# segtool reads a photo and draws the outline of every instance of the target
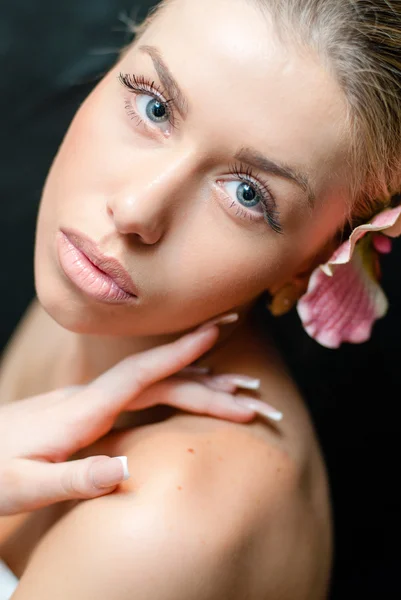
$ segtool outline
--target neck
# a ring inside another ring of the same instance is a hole
[[[90,381],[109,369],[116,364],[130,355],[138,353],[177,339],[178,335],[143,337],[121,337],[83,334],[71,333],[71,353],[73,357],[74,363],[79,365],[79,371],[77,375],[80,383],[85,383]]]
[[[128,356],[171,342],[180,337],[183,333],[160,336],[138,337],[124,337],[81,334],[69,332],[70,339],[69,352],[63,352],[63,356],[67,358],[64,363],[69,370],[74,363],[74,370],[77,369],[74,383],[86,383],[97,377]],[[213,350],[222,347],[244,321],[244,314],[239,321],[231,325],[221,326],[219,339]]]
[[[66,329],[56,322],[51,315],[47,313],[37,299],[32,307],[40,321],[41,330],[49,339],[54,338],[55,342],[53,349],[52,372],[49,378],[52,388],[88,383],[128,356],[151,349],[160,345],[173,341],[182,335],[182,333],[168,335],[139,337],[133,336],[126,337],[102,335],[92,335],[72,332]],[[231,325],[225,325],[220,328],[220,338],[213,348],[213,351],[224,346],[234,333],[247,318],[254,304],[250,304],[234,308],[240,315],[239,321]],[[211,352],[206,354],[209,367],[210,357]],[[204,359],[205,355],[198,360]]]

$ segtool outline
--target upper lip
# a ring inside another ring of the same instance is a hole
[[[81,251],[95,266],[113,280],[122,290],[131,295],[136,296],[138,295],[131,277],[121,263],[116,258],[103,255],[95,242],[85,235],[80,232],[65,228],[60,230],[77,249]]]

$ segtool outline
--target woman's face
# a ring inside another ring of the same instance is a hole
[[[264,291],[289,281],[314,256],[339,226],[345,214],[347,173],[346,102],[338,85],[313,54],[282,46],[274,37],[274,28],[251,3],[243,0],[173,0],[97,86],[77,112],[50,171],[43,195],[38,221],[35,263],[37,293],[45,309],[62,325],[74,331],[116,335],[149,335],[182,331],[219,314],[248,305]],[[62,230],[74,240],[74,232],[92,239],[104,255],[118,259],[135,283],[138,298],[117,304],[103,301],[85,292],[66,275],[59,251]]]

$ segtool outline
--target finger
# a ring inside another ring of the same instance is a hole
[[[53,404],[58,404],[63,400],[83,390],[87,386],[81,385],[74,385],[61,388],[59,388],[42,394],[30,396],[23,399],[19,400],[17,405],[19,412],[28,411],[32,414],[39,413],[37,414],[42,414],[43,410],[50,407]],[[17,406],[13,403],[9,403],[1,407],[2,414],[15,412]]]
[[[212,347],[217,340],[219,333],[217,325],[230,324],[238,321],[238,313],[231,313],[215,319],[208,323],[170,343],[166,344],[127,358],[99,377],[86,388],[91,391],[102,392],[105,410],[109,405],[113,406],[116,412],[120,412],[132,397],[156,382],[166,378],[189,366]],[[95,407],[99,408],[99,401],[95,401]]]
[[[222,374],[220,375],[207,375],[209,376],[202,375],[191,377],[191,379],[194,379],[212,389],[219,391],[224,391],[228,393],[233,393],[240,388],[249,390],[256,391],[260,388],[260,380],[255,378],[237,374]]]
[[[224,392],[232,394],[238,388],[233,382],[229,381],[220,380],[214,376],[196,375],[191,377],[191,380],[195,381],[207,387],[212,390]]]
[[[60,461],[104,435],[110,430],[117,416],[127,404],[140,394],[142,390],[159,380],[169,376],[194,362],[214,344],[218,337],[219,331],[215,324],[209,324],[183,336],[174,342],[126,358],[75,394],[65,396],[63,401],[55,402],[50,395],[48,410],[42,412],[40,432],[46,431],[46,435],[42,436],[37,447],[32,448],[36,456]],[[235,314],[222,317],[221,323],[234,322],[239,316]]]
[[[178,339],[173,342],[127,358],[122,361],[89,384],[80,392],[60,404],[60,414],[55,417],[56,423],[64,423],[62,429],[64,433],[67,426],[72,430],[69,440],[71,453],[91,443],[109,431],[116,417],[125,407],[129,403],[145,389],[157,381],[170,376],[194,361],[211,348],[217,339],[219,332],[217,326],[211,326],[205,329],[199,329]]]
[[[68,436],[68,429],[61,430],[66,424],[56,416],[61,403],[83,389],[85,386],[70,386],[35,396],[28,397],[15,403],[11,403],[1,408],[0,425],[1,454],[0,461],[17,457],[26,458],[33,456],[58,461],[66,459],[69,454],[66,450],[61,451],[60,445]]]
[[[118,457],[96,456],[70,462],[53,464],[22,459],[16,459],[7,466],[7,471],[0,469],[0,478],[2,493],[0,499],[0,515],[9,515],[34,510],[58,502],[66,500],[95,498],[109,493],[115,489],[118,484],[128,478],[128,471],[125,457]]]
[[[127,406],[127,410],[137,410],[139,404],[142,409],[157,404],[167,404],[188,412],[199,414],[204,414],[236,422],[250,422],[256,414],[270,422],[280,422],[284,415],[276,408],[266,402],[250,396],[242,395],[234,395],[223,390],[215,390],[194,380],[179,380],[176,376],[155,384],[141,394],[132,404]]]
[[[140,397],[127,406],[127,410],[136,410],[139,402],[141,408],[148,407],[157,404],[166,404],[187,412],[198,414],[207,415],[232,421],[243,423],[251,421],[255,416],[255,410],[246,406],[237,404],[234,396],[223,391],[212,390],[201,383],[191,380],[180,380],[176,378],[170,378],[170,379],[160,382],[141,393]]]
[[[119,406],[127,394],[131,395],[139,393],[152,384],[168,377],[179,371],[198,358],[213,346],[217,339],[219,332],[217,327],[213,326],[204,330],[200,329],[184,336],[173,342],[127,358],[110,370],[99,377],[87,387],[91,390],[105,390],[114,396],[115,405]]]
[[[83,390],[87,386],[83,385],[71,385],[73,386],[68,386],[59,390],[61,394],[65,397],[69,397]]]

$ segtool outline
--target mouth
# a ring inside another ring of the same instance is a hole
[[[131,302],[137,299],[138,295],[136,288],[130,276],[124,267],[116,258],[104,255],[100,250],[95,242],[79,231],[64,228],[59,231],[57,238],[58,251],[60,264],[65,274],[79,289],[88,295],[104,302],[113,303],[120,303]]]

